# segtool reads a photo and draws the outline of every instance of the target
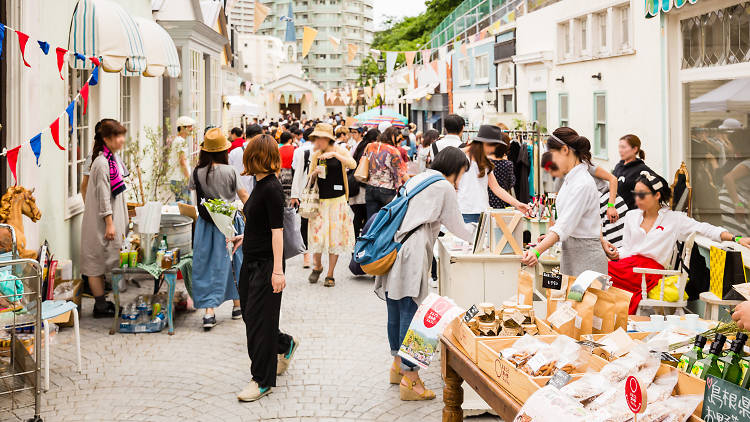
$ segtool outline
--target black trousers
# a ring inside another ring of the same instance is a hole
[[[300,231],[303,241],[305,248],[309,247],[308,246],[308,219],[304,218],[301,218],[301,222]]]
[[[251,369],[252,379],[262,388],[276,386],[276,377],[278,354],[285,354],[289,352],[291,345],[292,337],[279,331],[279,317],[282,293],[273,293],[271,282],[271,277],[273,270],[273,260],[257,261],[244,260],[241,270],[238,288],[242,313],[246,328],[248,354],[251,360]]]
[[[364,226],[367,220],[367,208],[366,204],[355,204],[350,206],[354,215],[353,222],[355,237],[355,239],[359,237]]]

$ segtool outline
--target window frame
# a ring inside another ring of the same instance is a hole
[[[631,8],[629,2],[618,7],[617,8],[618,34],[619,38],[618,43],[620,52],[625,52],[632,51],[632,35],[633,31],[631,26],[632,24]]]
[[[607,91],[593,91],[593,122],[594,144],[594,156],[601,159],[608,159],[607,118]],[[598,111],[597,99],[600,97],[604,98],[604,118],[602,122],[598,118]],[[602,141],[601,136],[604,135],[604,147],[602,147]],[[599,129],[601,124],[603,129]]]
[[[470,68],[469,57],[460,58],[458,63],[459,75],[459,86],[467,86],[471,84],[471,73]],[[466,75],[463,74],[466,73]]]
[[[474,83],[475,85],[480,84],[489,84],[489,57],[488,53],[480,54],[481,55],[474,56],[474,70],[473,74],[475,78]],[[484,73],[484,75],[480,75],[480,71]],[[481,61],[484,63],[477,63]]]
[[[570,127],[570,109],[569,92],[562,92],[558,94],[558,119],[560,127]],[[563,117],[563,99],[564,99],[567,111],[566,115]]]
[[[69,219],[83,212],[84,208],[83,196],[81,192],[82,173],[83,165],[93,146],[92,139],[90,132],[91,114],[93,105],[90,96],[86,114],[83,113],[83,105],[81,100],[77,101],[75,107],[74,124],[72,134],[66,130],[65,135],[67,139],[65,194],[65,220]],[[67,87],[67,104],[75,98],[82,87],[90,77],[90,70],[84,70],[69,68],[66,81]],[[64,115],[65,121],[68,115]]]
[[[211,114],[211,124],[215,126],[221,127],[223,126],[222,115],[222,98],[221,94],[222,92],[221,85],[222,85],[219,59],[216,57],[211,57],[210,62],[211,93],[212,99],[210,106]]]

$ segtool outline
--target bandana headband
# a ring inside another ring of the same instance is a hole
[[[549,136],[561,144],[567,146],[572,149],[575,150],[575,147],[572,146],[556,136],[552,133],[550,133]]]
[[[659,177],[647,171],[643,171],[639,174],[646,178],[654,191],[658,191],[662,189],[664,185],[663,184]]]

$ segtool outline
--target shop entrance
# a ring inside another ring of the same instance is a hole
[[[285,110],[285,112],[289,112],[294,114],[297,118],[300,118],[301,114],[301,104],[299,103],[291,103],[287,104],[281,103],[279,105],[279,109],[281,110]]]

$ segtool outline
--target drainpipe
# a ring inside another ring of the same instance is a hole
[[[666,174],[669,172],[668,163],[668,153],[669,149],[667,145],[669,141],[669,132],[668,127],[669,123],[668,102],[668,67],[666,31],[666,13],[660,13],[660,37],[661,73],[661,89],[662,111],[662,135],[663,173]]]

